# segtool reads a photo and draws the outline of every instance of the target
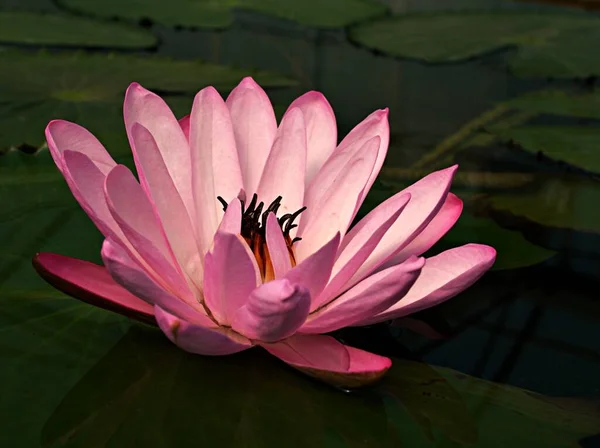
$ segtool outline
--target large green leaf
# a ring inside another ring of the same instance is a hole
[[[148,31],[125,24],[95,21],[79,17],[10,11],[0,11],[0,43],[10,43],[36,45],[117,48],[124,48],[131,49],[153,47],[157,42],[156,37]]]
[[[535,154],[540,153],[552,159],[558,160],[589,171],[600,172],[600,127],[566,126],[527,126],[495,131],[492,127],[491,132],[505,142],[512,142],[527,151]]]
[[[0,120],[2,127],[0,134],[0,151],[25,143],[37,147],[44,142],[43,129],[51,119],[60,118],[76,122],[89,128],[108,146],[119,152],[127,151],[122,124],[122,101],[126,87],[133,81],[139,82],[147,88],[169,93],[186,94],[181,97],[172,97],[168,100],[178,115],[188,113],[195,92],[210,84],[222,90],[232,89],[245,75],[253,75],[262,86],[271,87],[287,86],[295,83],[288,78],[262,71],[236,69],[225,66],[200,62],[128,55],[71,53],[51,54],[47,53],[25,54],[9,51],[0,54],[0,66],[11,68],[0,72]]]
[[[491,219],[474,216],[466,211],[461,216],[457,223],[441,241],[434,248],[435,252],[470,243],[488,244],[496,249],[497,253],[496,261],[493,267],[494,270],[511,269],[534,265],[543,262],[557,253],[536,245],[525,239],[519,232],[505,229],[501,227]]]
[[[300,23],[308,26],[330,28],[341,27],[382,14],[387,8],[373,0],[307,0],[303,1],[289,0],[174,0],[168,3],[160,0],[107,0],[100,3],[94,0],[60,0],[59,3],[78,11],[105,17],[116,16],[136,20],[148,18],[158,23],[170,26],[178,25],[208,27],[227,27],[233,23],[233,9],[242,8],[260,12]]]
[[[493,212],[520,218],[548,227],[562,229],[570,229],[585,232],[600,233],[600,210],[597,206],[600,201],[600,182],[582,177],[563,175],[565,176],[540,176],[540,181],[528,188],[502,194],[494,194],[482,197],[478,201],[481,206]]]
[[[581,93],[571,93],[558,90],[540,91],[520,96],[505,103],[512,108],[539,114],[545,114],[585,118],[593,118],[600,119],[600,88],[591,92]]]
[[[600,73],[600,61],[596,56],[596,43],[600,37],[600,20],[583,16],[495,11],[482,12],[452,12],[398,16],[358,25],[351,30],[351,38],[366,46],[394,56],[420,59],[430,62],[454,62],[478,56],[496,50],[516,46],[519,50],[510,59],[511,67],[519,74],[530,76],[548,76],[568,78],[586,77]]]

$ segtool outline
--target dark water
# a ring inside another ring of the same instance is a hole
[[[159,41],[125,47],[131,36],[109,40],[103,33],[75,42],[17,17],[0,32],[0,309],[0,447],[70,446],[93,447],[249,446],[418,447],[424,446],[539,447],[600,446],[600,304],[597,291],[600,268],[600,92],[597,88],[600,19],[596,13],[574,7],[503,1],[389,0],[387,13],[403,18],[396,26],[417,31],[370,40],[357,30],[380,19],[353,20],[357,25],[324,28],[305,24],[327,16],[317,8],[339,8],[341,1],[325,0],[310,6],[314,13],[293,15],[269,12],[274,2],[260,2],[268,11],[234,10],[231,22],[216,29],[171,26],[157,5],[156,16],[120,21]],[[86,125],[102,139],[120,162],[130,163],[120,117],[120,99],[128,83],[135,80],[166,95],[179,115],[185,114],[194,93],[210,80],[225,95],[243,75],[266,69],[265,86],[279,114],[302,92],[313,89],[323,91],[335,110],[341,137],[372,110],[389,106],[392,141],[384,169],[367,202],[367,209],[433,170],[459,162],[461,167],[452,190],[466,202],[460,222],[431,253],[469,242],[487,243],[499,250],[496,266],[469,290],[438,307],[412,316],[427,329],[427,336],[392,322],[335,334],[343,341],[393,358],[394,368],[377,387],[348,394],[309,380],[258,350],[224,358],[207,358],[181,353],[156,331],[66,297],[37,278],[29,261],[37,251],[49,251],[98,262],[102,237],[76,205],[44,148],[43,127],[51,118],[65,118]],[[0,1],[0,14],[15,10],[60,13],[75,18],[120,15],[86,11],[95,1]],[[181,68],[164,59],[161,66],[140,69],[133,60],[138,52],[151,58],[197,59],[236,68],[232,75],[213,75],[210,70]],[[110,52],[126,58],[96,70],[85,57],[103,57]],[[79,49],[83,52],[69,65],[60,58]],[[452,15],[458,22],[452,27],[442,21]]]

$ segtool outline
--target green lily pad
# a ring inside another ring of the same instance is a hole
[[[83,18],[63,15],[39,14],[26,12],[8,11],[0,11],[0,43],[59,46],[72,46],[134,49],[154,47],[157,42],[156,37],[148,31],[125,24],[117,23],[106,23]]]
[[[492,128],[491,132],[506,142],[513,142],[526,151],[536,154],[540,152],[549,158],[565,162],[569,164],[589,171],[600,172],[600,127],[556,126],[551,127],[537,126],[527,126],[497,131]]]
[[[555,176],[542,177],[540,181],[528,188],[513,192],[484,196],[478,200],[479,205],[496,213],[506,214],[527,220],[546,227],[561,229],[570,229],[583,232],[600,233],[600,210],[597,205],[600,201],[600,182],[582,177],[553,175]]]
[[[555,255],[556,252],[536,245],[528,241],[518,232],[505,229],[501,227],[491,219],[474,216],[468,212],[464,212],[455,225],[441,241],[433,248],[436,253],[443,250],[469,243],[488,244],[496,249],[498,255],[492,270],[514,269],[538,264]]]
[[[0,53],[0,65],[11,69],[0,71],[0,120],[3,130],[0,134],[0,151],[23,144],[39,147],[44,141],[43,129],[50,120],[60,118],[76,122],[87,127],[109,147],[120,153],[128,151],[122,121],[122,103],[125,90],[131,81],[137,81],[149,89],[172,94],[181,94],[181,97],[172,96],[168,100],[179,116],[189,113],[195,92],[210,84],[222,90],[231,90],[245,75],[253,75],[264,87],[279,87],[293,85],[294,81],[288,78],[267,72],[254,70],[243,70],[215,64],[130,55],[69,53],[54,54],[42,53],[32,55],[10,51]]]
[[[509,64],[517,74],[527,76],[548,76],[564,78],[586,77],[600,73],[600,62],[596,56],[597,50],[594,44],[600,37],[600,19],[569,15],[493,11],[481,12],[450,12],[427,14],[414,14],[389,18],[358,25],[351,30],[350,37],[358,43],[394,56],[412,58],[438,63],[459,61],[482,55],[495,50],[517,47],[517,52],[509,58]]]
[[[507,102],[510,107],[525,111],[534,112],[540,114],[545,114],[585,118],[593,118],[600,119],[600,90],[594,90],[593,92],[575,94],[562,91],[544,91],[523,95]]]
[[[134,0],[109,0],[99,3],[93,0],[59,0],[60,4],[77,11],[102,17],[119,17],[135,20],[146,18],[158,23],[169,26],[182,25],[182,26],[220,28],[230,26],[233,22],[233,9],[242,8],[294,21],[307,26],[329,28],[341,27],[383,14],[386,10],[385,6],[373,0],[308,0],[300,2],[293,0],[228,0],[224,1],[208,0],[176,0],[166,3],[159,0],[144,1]]]

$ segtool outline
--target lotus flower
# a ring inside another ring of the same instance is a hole
[[[374,111],[338,144],[334,112],[322,94],[310,91],[293,102],[278,125],[267,94],[250,78],[245,78],[225,100],[210,86],[196,94],[191,114],[178,121],[163,99],[134,82],[127,90],[124,105],[124,120],[139,179],[125,166],[116,164],[100,142],[86,129],[67,121],[53,120],[46,129],[47,142],[55,162],[79,203],[105,237],[101,252],[105,267],[56,254],[40,253],[33,259],[37,271],[53,286],[84,301],[160,327],[164,334],[181,349],[200,355],[227,355],[260,346],[296,369],[340,387],[357,387],[377,380],[391,367],[391,359],[348,346],[325,334],[347,326],[360,326],[401,317],[443,302],[471,285],[494,263],[495,251],[490,247],[471,243],[426,259],[421,256],[453,226],[462,211],[462,200],[448,192],[456,167],[434,172],[380,204],[353,227],[349,228],[383,164],[389,141],[388,109]]]

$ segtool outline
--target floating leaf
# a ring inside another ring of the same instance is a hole
[[[2,127],[0,134],[0,151],[25,143],[38,148],[44,142],[43,129],[51,119],[60,118],[76,122],[91,129],[106,145],[118,152],[128,152],[122,120],[122,103],[126,87],[133,81],[138,81],[147,88],[169,93],[185,93],[185,98],[172,97],[168,99],[178,115],[188,113],[195,92],[208,85],[213,85],[222,90],[232,89],[245,75],[254,75],[258,82],[267,87],[287,86],[295,83],[288,78],[262,71],[251,71],[195,61],[172,60],[163,58],[128,55],[116,55],[72,53],[51,54],[47,53],[25,54],[9,51],[0,54],[0,66],[11,68],[0,72],[0,120]]]
[[[204,0],[173,0],[168,3],[158,0],[140,2],[136,0],[106,0],[101,3],[91,0],[59,0],[60,4],[78,11],[103,17],[117,16],[133,20],[146,19],[168,26],[180,25],[194,27],[211,27],[218,28],[230,26],[233,21],[233,9],[242,8],[294,21],[307,26],[329,28],[341,27],[382,14],[387,10],[384,6],[372,0],[306,0],[301,2],[294,0],[228,0],[224,1]]]
[[[555,252],[533,244],[527,240],[518,232],[505,229],[496,224],[493,220],[474,216],[467,212],[463,212],[457,223],[441,241],[433,249],[437,253],[443,250],[469,243],[476,243],[487,244],[495,248],[497,252],[497,257],[493,269],[498,270],[519,268],[534,265],[542,262],[555,255]]]
[[[509,101],[507,104],[513,108],[539,114],[549,114],[553,115],[600,119],[600,89],[591,92],[575,94],[562,91],[543,91],[526,94]]]
[[[478,200],[480,206],[495,213],[506,214],[533,222],[543,226],[561,229],[570,229],[585,232],[600,233],[600,210],[597,206],[600,201],[600,182],[582,177],[568,176],[552,176],[544,177],[540,176],[541,180],[528,188],[504,194],[496,194],[484,196]]]
[[[103,22],[77,17],[62,15],[40,14],[26,12],[6,11],[0,11],[0,43],[37,45],[94,47],[135,49],[153,47],[157,42],[156,37],[148,31],[125,24]]]
[[[394,56],[420,59],[430,62],[455,62],[478,56],[493,51],[515,46],[519,49],[510,59],[510,65],[519,75],[561,77],[565,78],[586,77],[600,73],[600,61],[596,56],[597,51],[595,43],[600,39],[600,19],[569,15],[495,11],[491,12],[451,12],[398,16],[362,24],[353,28],[350,35],[352,39],[366,46]]]
[[[491,132],[504,141],[516,144],[521,148],[534,154],[541,153],[549,158],[565,162],[588,171],[600,172],[600,127],[566,126],[528,126],[496,131],[492,127]]]

